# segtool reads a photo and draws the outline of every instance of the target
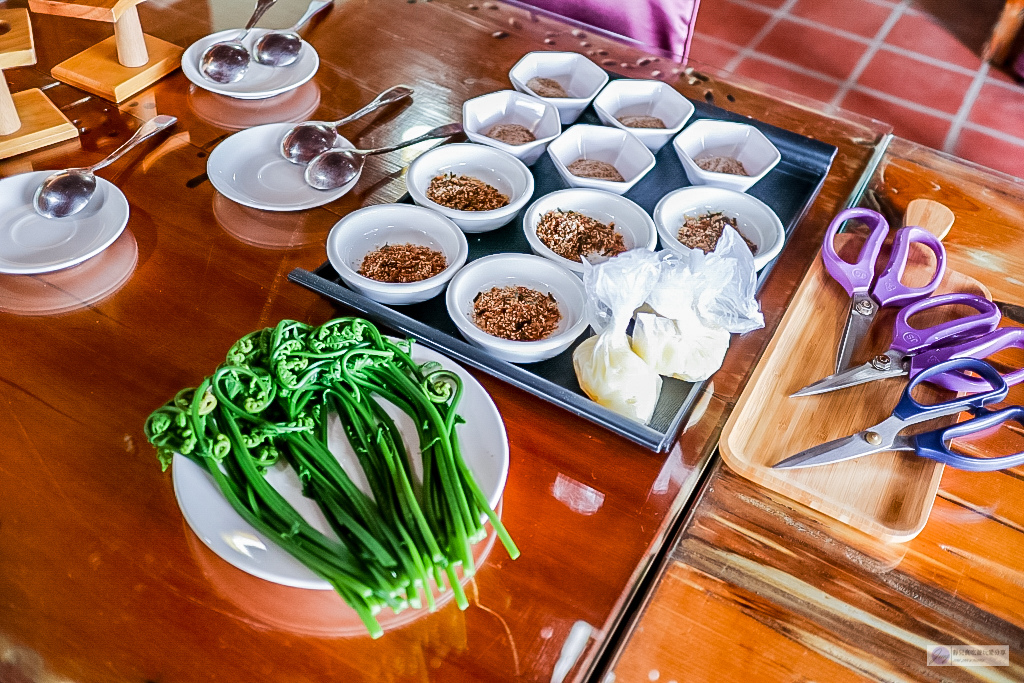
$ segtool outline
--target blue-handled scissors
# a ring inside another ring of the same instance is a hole
[[[952,439],[979,433],[1009,421],[1024,425],[1024,407],[1014,406],[991,412],[985,406],[1002,401],[1008,393],[1008,386],[997,370],[984,361],[972,358],[955,358],[926,369],[911,380],[891,416],[882,422],[861,432],[805,450],[774,465],[775,469],[807,467],[830,464],[886,451],[912,451],[919,455],[963,470],[974,471],[992,471],[1024,464],[1024,452],[992,458],[979,458],[950,452],[948,445]],[[985,391],[932,405],[922,405],[911,397],[912,391],[919,384],[938,374],[963,371],[975,373],[991,387]],[[971,411],[975,416],[970,420],[935,430],[903,437],[898,433],[909,426],[941,417],[953,415],[965,410]]]

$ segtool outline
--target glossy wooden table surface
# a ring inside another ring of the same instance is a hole
[[[946,467],[928,523],[917,537],[904,544],[886,544],[739,477],[720,463],[714,467],[658,575],[656,586],[642,610],[635,616],[611,666],[617,683],[640,681],[906,681],[910,680],[1019,681],[1024,677],[1024,467],[989,473],[970,473]],[[893,142],[867,188],[862,204],[881,210],[896,224],[910,200],[921,197],[943,202],[957,218],[945,241],[951,267],[988,285],[996,301],[1024,303],[1024,184],[898,139]],[[928,666],[928,653],[934,645],[1009,645],[1010,665],[985,668]],[[1024,450],[1024,439],[1009,426],[972,448],[972,453],[1005,454]],[[1024,403],[1024,387],[1012,387],[1006,403]],[[1024,355],[1016,352],[1000,358],[1019,367]]]
[[[787,102],[750,84],[687,71],[630,46],[509,5],[455,1],[348,0],[305,32],[323,59],[313,82],[274,100],[245,103],[214,96],[190,85],[179,71],[118,107],[51,80],[47,69],[110,34],[108,25],[33,14],[39,65],[8,72],[13,91],[40,86],[82,131],[81,139],[3,161],[0,175],[93,163],[122,142],[141,121],[162,112],[180,118],[176,130],[100,172],[124,191],[132,208],[127,230],[111,249],[75,268],[43,276],[0,276],[0,305],[5,351],[0,357],[3,426],[0,442],[0,681],[260,681],[581,680],[597,672],[631,600],[708,464],[725,415],[815,251],[815,231],[798,230],[762,293],[768,328],[737,341],[676,446],[667,454],[651,453],[500,382],[481,377],[504,416],[511,445],[511,470],[504,498],[504,521],[523,553],[514,563],[496,546],[468,590],[472,606],[462,613],[452,605],[373,641],[364,636],[343,636],[352,617],[334,595],[279,587],[243,574],[211,554],[188,529],[175,502],[170,475],[162,472],[141,431],[147,413],[215,368],[229,345],[243,334],[288,317],[317,323],[339,313],[329,302],[285,280],[294,267],[314,268],[324,260],[324,239],[336,219],[359,206],[393,200],[404,192],[401,170],[422,148],[371,160],[354,192],[322,209],[284,215],[247,209],[218,196],[204,175],[208,152],[236,129],[273,121],[339,117],[399,82],[416,87],[415,103],[348,126],[343,132],[358,145],[373,147],[459,117],[464,99],[510,86],[505,73],[524,53],[536,49],[576,49],[624,74],[667,79],[685,93],[840,146],[840,155],[806,223],[818,227],[846,203],[885,132],[885,126],[822,113],[806,102]],[[241,25],[251,4],[186,0],[140,6],[145,31],[184,47],[213,30]],[[288,26],[306,3],[283,0],[264,19],[263,26]],[[581,637],[578,651],[564,645],[573,628]]]

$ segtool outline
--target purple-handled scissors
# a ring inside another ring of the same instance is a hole
[[[1008,393],[1008,387],[1000,374],[985,361],[972,358],[955,358],[927,368],[910,381],[891,416],[882,422],[858,433],[805,450],[774,465],[778,469],[806,467],[835,463],[884,451],[913,451],[918,455],[967,471],[994,471],[1024,464],[1024,452],[992,458],[972,457],[951,452],[947,444],[954,438],[980,433],[1009,421],[1024,425],[1024,407],[1012,406],[996,411],[989,410],[984,406],[1002,401]],[[932,405],[922,405],[912,398],[912,391],[922,381],[934,382],[938,375],[952,372],[962,374],[967,371],[977,374],[985,387],[985,391]],[[967,409],[975,415],[972,419],[943,428],[909,436],[902,436],[898,433],[909,426],[944,416],[954,415]]]
[[[829,376],[797,391],[791,396],[805,396],[829,392],[876,380],[907,375],[914,377],[923,369],[943,360],[955,357],[969,356],[980,358],[989,356],[999,350],[987,341],[980,343],[976,353],[968,352],[942,356],[929,356],[934,353],[942,354],[946,351],[939,347],[977,338],[995,330],[1002,317],[996,304],[982,297],[964,293],[951,293],[921,299],[901,309],[896,315],[892,345],[888,350],[859,366]],[[913,328],[908,321],[910,317],[923,311],[949,305],[965,305],[976,310],[977,314],[961,317],[923,329]],[[976,389],[979,385],[975,382],[963,389],[952,385],[956,375],[936,377],[936,383],[947,382],[941,385],[957,391]],[[933,363],[923,359],[915,365],[915,360],[936,357]],[[972,350],[969,340],[961,349]],[[970,378],[963,376],[965,382]]]
[[[899,229],[895,235],[890,258],[880,276],[874,281],[875,265],[889,230],[888,222],[880,213],[864,208],[851,208],[840,212],[830,224],[823,241],[822,256],[826,270],[845,290],[851,298],[849,311],[837,353],[835,370],[840,372],[848,368],[855,349],[866,335],[879,308],[887,306],[904,306],[924,298],[936,290],[944,275],[946,262],[944,247],[937,237],[923,228],[910,226]],[[929,283],[922,287],[908,287],[900,281],[906,267],[912,243],[919,243],[932,250],[937,260],[935,273]],[[855,262],[849,263],[838,256],[834,244],[835,237],[842,225],[852,219],[859,220],[870,228],[870,232]]]

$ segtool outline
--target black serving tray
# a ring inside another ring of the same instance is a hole
[[[444,294],[423,303],[392,308],[369,299],[345,287],[328,261],[312,272],[297,267],[288,275],[289,279],[354,309],[377,324],[419,340],[422,344],[512,384],[657,452],[667,450],[674,442],[680,428],[699,395],[703,384],[666,378],[653,417],[646,426],[604,408],[588,398],[579,387],[572,364],[572,351],[589,335],[583,335],[572,347],[554,358],[537,363],[517,365],[497,359],[464,341],[447,313]],[[787,239],[817,196],[838,148],[725,110],[701,101],[694,101],[695,112],[689,123],[703,117],[747,123],[759,128],[781,152],[781,162],[747,192],[768,204],[778,215],[784,225]],[[652,215],[656,203],[670,191],[690,184],[670,141],[656,155],[656,166],[625,195]],[[525,208],[508,224],[495,231],[468,235],[469,261],[495,253],[508,252],[531,253],[520,222]],[[533,199],[566,187],[549,156],[544,153],[531,169],[536,180]],[[602,124],[591,106],[587,108],[576,123]],[[758,281],[759,289],[775,261],[761,271]],[[412,202],[407,194],[401,201]]]

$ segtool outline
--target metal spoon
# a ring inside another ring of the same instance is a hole
[[[257,4],[253,13],[240,34],[232,40],[216,43],[205,50],[200,59],[199,70],[203,77],[216,83],[225,84],[239,81],[245,74],[249,66],[251,58],[248,49],[243,45],[242,41],[267,10],[275,4],[277,0],[258,0]]]
[[[463,133],[462,123],[451,123],[433,129],[422,135],[395,145],[369,150],[333,149],[320,154],[307,167],[304,174],[306,182],[315,189],[329,190],[344,186],[359,177],[366,156],[381,154],[410,146],[428,140],[454,136]]]
[[[93,172],[114,162],[131,149],[152,136],[176,123],[176,117],[167,115],[160,115],[143,123],[129,139],[104,159],[86,168],[72,168],[53,173],[44,180],[34,193],[33,204],[35,211],[45,218],[61,218],[73,215],[85,208],[96,189],[96,178]]]
[[[339,138],[336,128],[362,117],[380,108],[412,96],[414,90],[406,86],[395,86],[381,93],[371,102],[352,114],[333,122],[319,121],[310,121],[299,124],[289,130],[283,138],[281,145],[281,153],[290,162],[302,165],[308,164],[317,156],[337,146]]]
[[[259,64],[276,67],[289,65],[297,61],[302,45],[302,41],[297,31],[305,25],[312,17],[323,9],[333,4],[333,0],[312,0],[303,16],[291,28],[278,31],[271,31],[261,36],[254,45],[252,57]]]

